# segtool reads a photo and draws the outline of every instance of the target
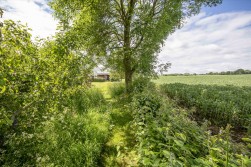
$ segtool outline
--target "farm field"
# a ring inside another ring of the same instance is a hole
[[[152,81],[155,83],[159,85],[161,84],[178,83],[190,84],[195,85],[199,84],[210,85],[225,85],[244,86],[251,86],[251,75],[249,74],[245,74],[247,75],[201,75],[183,76],[161,76],[157,79]]]
[[[248,127],[251,123],[251,87],[224,86],[212,85],[190,85],[178,83],[173,84],[165,84],[161,85],[161,92],[166,93],[169,97],[173,99],[180,105],[185,106],[189,108],[194,107],[196,108],[197,115],[213,122],[219,126],[225,126],[229,124],[236,127]]]

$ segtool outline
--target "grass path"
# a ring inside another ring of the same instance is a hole
[[[136,144],[133,131],[131,124],[131,122],[133,119],[127,107],[125,106],[116,106],[119,104],[111,104],[114,105],[112,110],[110,114],[111,116],[111,127],[112,125],[111,135],[108,142],[106,144],[105,149],[103,154],[104,166],[108,167],[118,167],[137,166],[137,155],[135,149],[135,144]],[[118,102],[114,102],[112,103],[116,103]]]
[[[130,109],[126,100],[119,100],[111,99],[108,87],[115,83],[109,82],[97,83],[93,83],[94,87],[101,90],[107,100],[108,105],[110,109],[111,127],[110,137],[104,148],[102,155],[101,161],[101,165],[105,167],[137,167],[138,158],[136,152],[136,144],[132,122],[133,118]]]

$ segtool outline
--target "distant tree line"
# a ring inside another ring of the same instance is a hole
[[[203,74],[189,73],[175,73],[171,74],[163,74],[163,76],[186,76],[197,75],[201,75]]]
[[[182,73],[166,74],[162,74],[165,76],[184,76],[199,75],[234,75],[247,74],[251,74],[251,70],[238,69],[234,71],[230,71],[216,72],[210,72],[205,74],[189,73]]]
[[[208,75],[232,75],[247,74],[251,74],[251,70],[238,69],[234,71],[230,71],[216,72],[210,72],[206,74]]]

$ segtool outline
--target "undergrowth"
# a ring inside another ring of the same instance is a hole
[[[230,126],[227,126],[226,129],[221,129],[219,134],[213,136],[207,129],[207,125],[206,121],[202,126],[200,126],[189,118],[187,111],[178,107],[164,96],[161,95],[156,88],[147,86],[141,93],[134,94],[133,103],[134,124],[136,128],[137,150],[139,157],[139,166],[154,166],[159,167],[174,166],[174,167],[183,166],[243,166],[247,167],[251,165],[250,152],[243,144],[239,144],[239,150],[232,141],[230,136],[231,130]]]
[[[105,100],[102,94],[97,89],[82,89],[80,87],[69,90],[67,98],[63,101],[65,102],[63,110],[59,110],[58,108],[51,108],[49,113],[43,116],[43,121],[34,127],[34,130],[24,131],[21,132],[12,130],[9,134],[5,136],[4,147],[1,148],[0,153],[0,165],[4,167],[36,166],[59,166],[76,167],[80,166],[87,167],[92,167],[99,166],[101,154],[105,144],[107,142],[109,134],[110,117],[107,111],[109,107],[105,104]]]

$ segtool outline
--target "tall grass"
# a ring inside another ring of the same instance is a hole
[[[49,121],[45,122],[42,135],[43,135],[43,142],[38,145],[39,151],[39,156],[36,156],[37,166],[67,166],[69,167],[74,166],[93,167],[98,166],[98,162],[101,152],[102,148],[104,144],[107,140],[109,132],[109,116],[106,114],[102,114],[93,110],[83,114],[74,114],[66,112],[66,113],[59,114],[55,117],[54,117]]]
[[[125,93],[125,87],[124,83],[117,83],[112,85],[108,88],[109,90],[109,92],[112,98],[117,98],[123,94]]]
[[[101,152],[105,143],[107,142],[109,133],[109,123],[110,115],[106,112],[100,112],[100,110],[106,109],[105,101],[103,95],[96,89],[84,89],[79,88],[69,89],[65,96],[63,101],[65,107],[61,110],[57,107],[51,108],[47,115],[43,115],[43,120],[37,125],[30,125],[35,130],[18,133],[14,132],[7,136],[4,145],[6,150],[0,150],[0,166],[8,167],[31,166],[64,166],[71,167],[75,166],[92,167],[99,166],[98,162],[101,156]],[[32,114],[30,118],[34,118]]]
[[[99,90],[95,88],[87,89],[76,88],[74,89],[69,91],[68,99],[67,103],[66,107],[67,106],[76,111],[80,113],[82,112],[86,112],[89,108],[102,106],[101,105],[105,103],[105,99],[103,95]]]

